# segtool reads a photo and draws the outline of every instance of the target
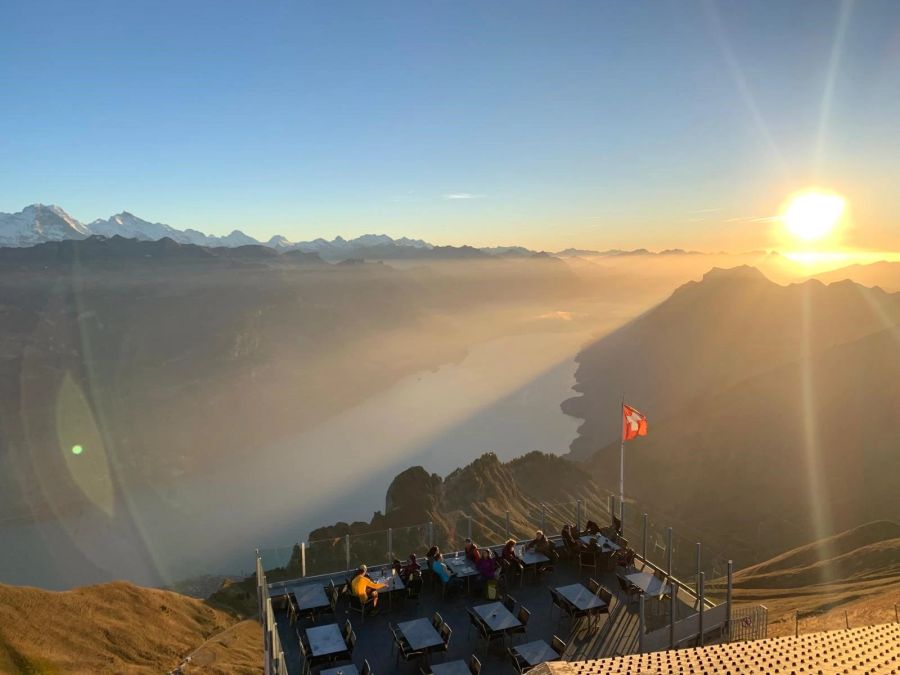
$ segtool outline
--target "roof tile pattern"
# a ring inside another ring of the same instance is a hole
[[[590,661],[549,663],[533,671],[534,675],[687,675],[691,674],[756,675],[900,675],[900,624],[895,623],[847,630],[823,632],[753,641],[718,644],[709,646],[631,655]]]

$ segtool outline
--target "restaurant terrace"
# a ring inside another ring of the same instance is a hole
[[[591,660],[766,636],[766,613],[763,607],[742,608],[740,617],[731,609],[731,561],[704,552],[701,544],[679,535],[635,508],[626,509],[611,498],[605,502],[545,504],[526,523],[511,517],[486,519],[455,513],[443,524],[433,523],[297,544],[281,550],[257,551],[258,602],[264,635],[266,673],[344,675],[402,673],[449,675],[526,672],[545,662]],[[472,539],[485,555],[500,555],[504,542],[514,539],[513,564],[497,561],[499,579],[487,581],[464,554],[465,539]],[[365,563],[369,579],[384,586],[378,593],[377,611],[351,591],[351,579]],[[546,533],[559,555],[557,560],[527,547],[538,529]],[[425,557],[434,544],[440,547],[451,580],[444,583]],[[391,562],[407,560],[413,552],[422,571],[404,579]],[[577,543],[562,541],[561,532],[565,524],[577,530]]]

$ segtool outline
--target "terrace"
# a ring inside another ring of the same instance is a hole
[[[627,568],[611,562],[593,569],[581,567],[580,555],[565,556],[541,574],[532,564],[523,576],[500,579],[497,601],[507,600],[510,606],[509,627],[517,625],[520,607],[531,612],[524,631],[501,629],[497,640],[489,640],[470,622],[470,609],[485,616],[484,624],[497,617],[497,611],[480,609],[489,602],[481,585],[462,580],[460,592],[443,594],[440,582],[428,577],[417,599],[405,588],[381,592],[377,615],[364,615],[352,608],[350,598],[341,592],[334,606],[311,618],[303,607],[330,603],[304,599],[305,594],[321,599],[332,582],[340,590],[354,567],[366,562],[371,578],[391,578],[390,560],[416,552],[424,569],[429,542],[438,541],[452,569],[467,534],[498,551],[507,531],[520,544],[527,542],[540,525],[550,534],[569,521],[580,528],[589,519],[583,502],[554,505],[542,505],[534,527],[528,535],[507,516],[504,522],[486,522],[461,513],[452,532],[429,523],[409,528],[338,538],[325,542],[301,542],[287,551],[269,551],[277,565],[266,572],[266,552],[257,555],[260,613],[265,630],[266,672],[297,674],[307,672],[297,636],[315,643],[317,635],[330,630],[307,632],[311,628],[335,624],[342,632],[348,619],[356,638],[352,653],[343,652],[337,661],[314,666],[310,672],[361,672],[366,661],[374,673],[431,672],[430,667],[477,657],[484,673],[518,672],[508,650],[521,646],[519,665],[522,669],[548,658],[581,661],[719,641],[730,638],[728,598],[708,598],[704,594],[705,578],[730,579],[730,564],[714,556],[702,561],[700,544],[676,537],[670,528],[656,528],[646,515],[628,518],[619,506],[623,536],[632,538],[625,546],[636,554],[634,565]],[[423,617],[429,623],[436,612],[451,629],[446,649],[406,660],[396,654],[392,628]],[[613,522],[613,503],[594,507],[594,521],[602,525]],[[566,589],[575,602],[564,599],[554,605],[550,589]],[[555,635],[565,643],[560,656],[551,651]],[[292,604],[302,610],[296,620],[288,609]],[[561,549],[559,536],[550,538]],[[638,574],[625,583],[621,578]],[[328,564],[332,571],[319,571]]]

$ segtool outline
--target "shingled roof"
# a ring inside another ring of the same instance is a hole
[[[530,672],[534,675],[685,675],[691,673],[745,675],[834,675],[838,674],[867,675],[900,674],[900,624],[894,623],[876,626],[750,641],[719,644],[702,647],[630,655],[590,661],[546,663]]]

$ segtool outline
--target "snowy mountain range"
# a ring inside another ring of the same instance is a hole
[[[292,242],[279,234],[263,243],[237,229],[225,236],[209,235],[194,229],[179,230],[168,225],[148,221],[125,211],[105,219],[98,219],[86,224],[80,222],[55,205],[31,204],[17,213],[0,213],[0,247],[26,247],[45,242],[85,238],[96,235],[108,237],[119,236],[141,240],[154,241],[167,237],[179,243],[213,247],[234,247],[246,245],[264,245],[281,251],[296,250],[319,253],[325,259],[342,258],[368,248],[390,247],[429,250],[434,247],[425,241],[404,237],[397,239],[381,234],[368,234],[348,240],[339,236],[330,241],[321,238],[305,242]]]

